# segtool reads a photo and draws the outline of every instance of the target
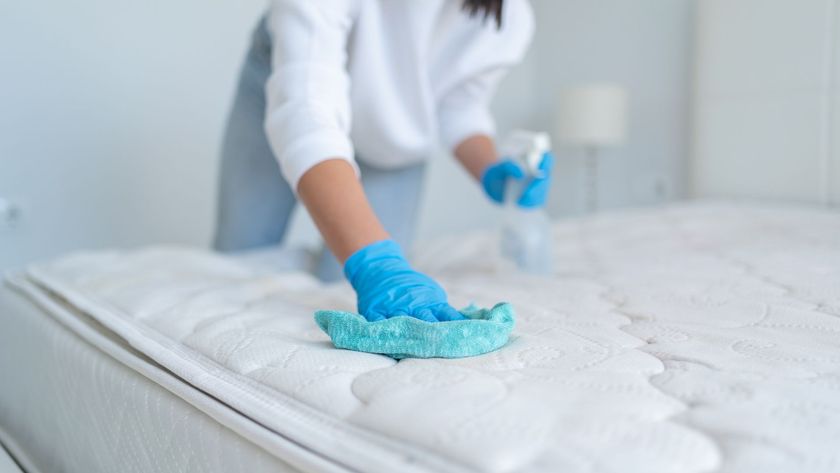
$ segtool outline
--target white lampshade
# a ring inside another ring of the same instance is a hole
[[[560,142],[574,145],[602,147],[620,145],[625,140],[627,125],[627,92],[621,86],[609,84],[594,84],[564,89],[560,94],[557,112],[557,137]]]

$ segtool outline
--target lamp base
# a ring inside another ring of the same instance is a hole
[[[585,188],[585,208],[587,213],[593,213],[597,212],[599,206],[598,173],[598,148],[593,146],[589,146],[585,148],[585,171],[586,177]]]

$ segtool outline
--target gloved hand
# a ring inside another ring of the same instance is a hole
[[[446,292],[431,278],[412,269],[404,257],[398,244],[391,240],[383,240],[371,244],[357,251],[345,262],[344,273],[357,294],[357,305],[359,313],[369,321],[375,321],[402,315],[406,315],[430,322],[460,320],[467,318],[448,304]]]
[[[526,178],[525,171],[521,169],[519,165],[512,160],[506,158],[488,167],[484,172],[481,179],[482,186],[490,199],[498,203],[504,203],[506,189],[511,181],[519,181]],[[554,158],[550,152],[545,152],[538,168],[542,172],[538,177],[534,177],[517,198],[517,205],[528,208],[542,207],[545,203],[549,187]]]

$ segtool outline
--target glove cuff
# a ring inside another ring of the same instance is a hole
[[[393,240],[388,239],[374,242],[354,252],[346,261],[344,265],[344,275],[354,288],[356,287],[356,279],[360,273],[373,262],[388,260],[396,260],[404,262],[408,264],[400,246]]]

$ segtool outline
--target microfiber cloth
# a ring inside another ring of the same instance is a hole
[[[470,306],[460,311],[468,319],[442,322],[427,322],[410,316],[398,316],[373,322],[368,321],[359,314],[344,311],[324,310],[315,312],[315,319],[320,328],[330,336],[335,347],[364,352],[383,354],[396,359],[409,358],[456,358],[480,355],[497,349],[505,345],[514,326],[514,312],[510,303],[499,303],[491,309]]]

